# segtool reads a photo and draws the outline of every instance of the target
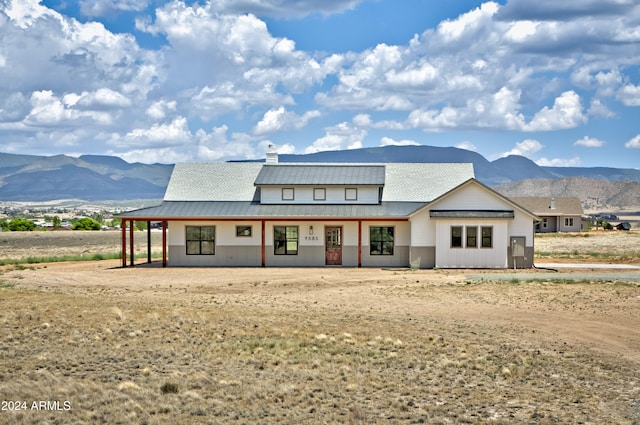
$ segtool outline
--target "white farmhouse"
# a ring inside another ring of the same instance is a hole
[[[122,266],[127,266],[127,245],[132,266],[134,221],[161,221],[163,235],[163,266],[317,267],[321,266],[442,268],[525,268],[533,265],[535,215],[474,179],[473,164],[412,163],[279,163],[274,151],[268,153],[266,163],[245,162],[176,164],[162,203],[157,206],[122,213]]]

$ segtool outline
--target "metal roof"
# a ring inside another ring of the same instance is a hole
[[[430,210],[430,217],[437,218],[493,218],[498,219],[502,218],[513,219],[515,215],[513,210]]]
[[[224,202],[208,201],[164,201],[160,205],[117,214],[120,217],[156,220],[167,219],[204,219],[227,218],[400,218],[407,217],[414,211],[426,204],[421,202],[383,202],[377,205],[263,205],[257,202],[228,201]]]
[[[381,186],[385,184],[385,165],[345,164],[311,164],[281,163],[279,164],[266,164],[260,171],[254,183],[256,186],[265,185],[377,185]]]

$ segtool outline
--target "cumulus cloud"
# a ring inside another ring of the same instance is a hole
[[[621,101],[624,105],[629,106],[640,106],[640,85],[627,84],[623,87],[617,92],[617,99]]]
[[[509,151],[501,154],[500,157],[506,157],[512,155],[518,155],[522,156],[529,157],[541,150],[544,146],[538,141],[533,139],[527,139],[523,141],[518,143],[517,143],[515,147]]]
[[[319,138],[311,145],[305,148],[305,153],[314,153],[322,151],[329,151],[349,149],[357,149],[362,147],[362,140],[367,136],[367,131],[351,124],[347,122],[343,122],[337,125],[327,128],[324,136]]]
[[[327,0],[320,2],[312,0],[219,0],[213,3],[216,10],[227,13],[251,13],[260,16],[266,16],[278,18],[298,18],[315,13],[321,13],[327,15],[342,12],[353,8],[363,0]]]
[[[593,148],[598,148],[604,146],[605,142],[600,140],[599,139],[586,136],[583,137],[583,138],[573,143],[574,146],[579,146]]]
[[[417,142],[413,140],[395,140],[389,137],[382,137],[380,142],[380,146],[418,146],[421,145]]]
[[[627,142],[625,144],[625,148],[634,149],[640,149],[640,134],[634,137]]]
[[[526,127],[527,131],[544,131],[575,128],[587,120],[586,116],[583,113],[579,95],[573,91],[566,91],[556,98],[552,108],[545,107],[537,113]]]
[[[474,144],[468,141],[464,141],[456,145],[455,146],[455,147],[471,151],[477,151],[478,149]]]
[[[313,118],[320,117],[320,112],[316,110],[308,111],[301,116],[297,115],[293,112],[288,111],[282,106],[277,109],[271,109],[265,113],[261,121],[258,122],[255,127],[253,133],[257,135],[261,135],[278,132],[299,129],[304,127]]]
[[[79,4],[82,15],[93,17],[106,16],[112,16],[121,12],[132,11],[144,11],[148,5],[149,0],[80,0]]]
[[[570,159],[565,159],[555,158],[553,159],[541,158],[535,161],[536,164],[540,166],[563,167],[575,167],[580,165],[581,161],[579,157],[575,157]]]
[[[114,135],[108,143],[113,146],[121,148],[128,147],[162,147],[173,146],[177,144],[186,144],[191,140],[192,135],[188,127],[186,118],[182,117],[178,117],[172,121],[165,123],[157,123],[147,128],[135,128],[123,136]]]

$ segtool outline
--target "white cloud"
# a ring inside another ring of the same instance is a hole
[[[279,18],[298,18],[315,13],[330,14],[339,13],[353,8],[363,0],[327,0],[320,2],[316,0],[218,0],[213,3],[216,10],[227,13],[250,13],[262,16],[267,16]]]
[[[455,146],[455,147],[471,151],[477,151],[478,149],[474,144],[468,141],[464,141],[456,145]]]
[[[590,107],[588,111],[589,116],[607,118],[611,118],[615,116],[615,113],[608,108],[605,104],[603,104],[601,100],[594,97],[591,101]]]
[[[640,134],[634,137],[627,142],[625,144],[625,148],[634,149],[640,149]]]
[[[361,127],[369,127],[372,125],[372,121],[370,115],[368,114],[358,114],[352,120],[355,125]]]
[[[570,159],[564,159],[556,158],[552,159],[542,158],[534,162],[540,166],[563,167],[575,167],[580,165],[581,161],[579,157],[575,157]]]
[[[619,90],[616,97],[626,106],[640,106],[640,85],[627,84]]]
[[[380,141],[380,146],[417,146],[421,145],[417,142],[413,140],[400,140],[398,141],[388,137],[382,137]]]
[[[566,91],[556,98],[552,108],[545,107],[537,113],[526,127],[527,131],[545,131],[574,128],[586,122],[587,118],[583,113],[579,95],[573,91]]]
[[[114,134],[108,143],[118,148],[135,147],[154,147],[152,148],[172,146],[182,144],[187,144],[191,141],[193,136],[188,128],[186,118],[182,117],[176,117],[173,121],[166,123],[157,123],[147,128],[137,128],[132,130],[125,135],[121,136]]]
[[[581,139],[580,139],[572,144],[575,146],[579,146],[593,148],[598,148],[604,146],[605,142],[600,140],[599,139],[586,136],[585,136]]]
[[[319,138],[311,145],[306,148],[304,152],[307,153],[314,153],[322,151],[330,151],[348,149],[357,149],[362,147],[362,142],[367,135],[367,131],[353,126],[345,121],[337,125],[327,128],[326,131],[325,136]]]
[[[175,112],[177,104],[176,101],[171,101],[161,100],[153,103],[149,106],[145,112],[146,115],[153,120],[159,121],[165,119],[169,113]]]
[[[288,111],[282,106],[277,109],[272,109],[266,112],[263,117],[262,120],[257,123],[253,131],[254,134],[261,135],[290,130],[296,130],[305,127],[312,118],[320,117],[320,112],[316,110],[305,112],[301,117],[292,112]]]
[[[79,3],[81,12],[86,16],[96,17],[101,16],[111,16],[121,12],[132,11],[143,11],[147,6],[150,0],[80,0]]]
[[[523,141],[518,143],[517,143],[515,147],[509,151],[501,154],[500,153],[500,157],[506,157],[512,155],[518,155],[522,156],[529,157],[541,150],[544,146],[539,141],[532,139],[527,139]]]

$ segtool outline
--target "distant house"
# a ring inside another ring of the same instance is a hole
[[[160,221],[163,234],[163,265],[178,266],[305,267],[314,266],[444,268],[484,268],[531,267],[533,263],[535,215],[475,179],[472,164],[406,163],[363,164],[359,163],[279,163],[275,151],[269,151],[266,163],[248,162],[197,164],[176,164],[161,205],[118,214],[122,219],[123,267],[127,265],[127,233],[132,266],[134,221]]]
[[[586,224],[582,221],[583,213],[583,209],[579,197],[510,197],[511,200],[534,214],[540,218],[540,222],[536,224],[535,230],[540,233],[559,232],[577,232],[586,229]]]

